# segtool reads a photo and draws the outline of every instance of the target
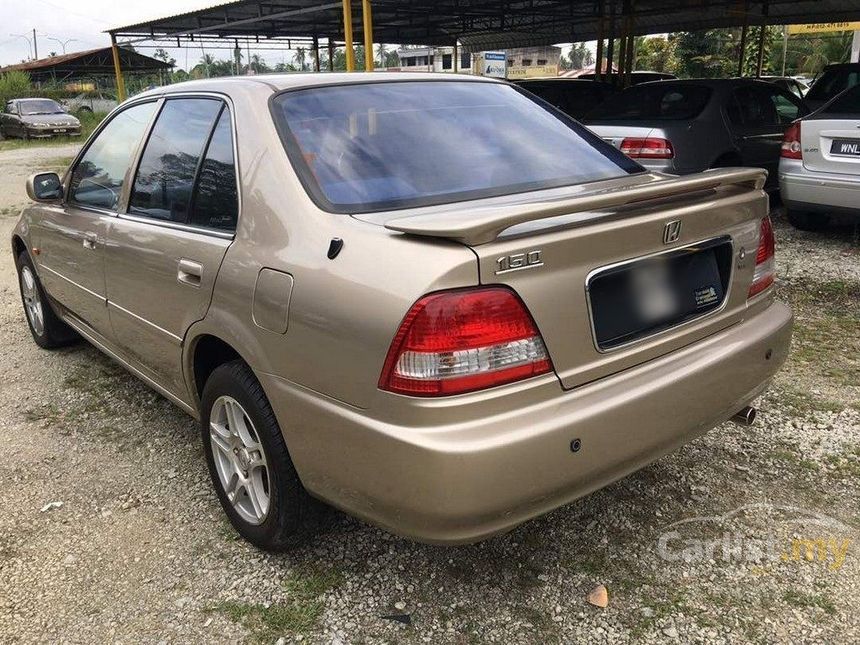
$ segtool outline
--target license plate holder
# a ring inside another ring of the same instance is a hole
[[[668,252],[640,258],[601,269],[592,274],[588,281],[587,288],[595,341],[600,351],[607,351],[637,341],[714,312],[722,307],[728,291],[732,259],[731,239],[725,236]]]
[[[849,157],[856,157],[860,158],[860,139],[834,139],[831,145],[830,154],[835,155]]]

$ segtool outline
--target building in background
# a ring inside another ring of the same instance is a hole
[[[558,76],[561,53],[561,48],[553,46],[546,46],[542,47],[532,47],[507,49],[507,78],[513,80],[540,77],[554,77]]]
[[[416,47],[404,48],[397,51],[400,62],[400,67],[387,69],[392,71],[454,72],[454,47],[449,45],[444,47]],[[461,73],[472,73],[472,57],[470,53],[458,50],[458,58],[457,71]]]

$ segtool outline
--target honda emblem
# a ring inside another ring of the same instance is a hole
[[[681,235],[681,228],[682,224],[680,220],[674,220],[666,223],[664,228],[663,239],[664,244],[670,244],[678,241]]]

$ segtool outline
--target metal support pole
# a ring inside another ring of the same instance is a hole
[[[335,48],[333,40],[329,37],[327,40],[328,56],[328,63],[329,71],[332,72],[334,71],[334,58]]]
[[[355,69],[355,55],[353,47],[353,38],[352,19],[351,0],[342,0],[343,10],[343,14],[346,55],[346,66],[347,72],[353,72]]]
[[[756,77],[759,78],[762,76],[764,56],[764,42],[766,31],[766,24],[761,24],[760,29],[758,43],[758,54],[756,72]]]
[[[116,85],[117,99],[120,103],[124,101],[126,97],[126,93],[124,81],[122,74],[119,51],[115,35],[111,33],[111,43],[114,68],[116,81]]]
[[[602,1],[600,4],[597,28],[598,28],[598,35],[596,51],[595,79],[599,81],[603,79],[603,65],[604,49],[605,27],[605,9],[604,4]]]
[[[319,42],[318,37],[314,34],[312,42],[312,51],[314,62],[314,72],[320,72]]]
[[[609,21],[609,27],[607,49],[607,63],[608,69],[606,78],[611,80],[615,85],[618,79],[613,75],[613,71],[615,40],[615,11],[614,6],[611,9]]]
[[[362,0],[362,6],[364,46],[365,71],[370,72],[374,70],[373,39],[372,13],[371,0]]]
[[[624,86],[627,87],[631,85],[632,79],[632,73],[634,66],[635,52],[636,44],[635,37],[633,33],[633,22],[632,5],[631,10],[627,18],[628,23],[626,30],[628,34],[628,44],[626,52],[625,70],[626,76]]]
[[[745,13],[744,23],[742,27],[740,46],[740,50],[738,58],[738,65],[737,76],[742,78],[744,69],[746,44],[748,33],[747,17]]]
[[[37,38],[36,30],[34,27],[33,32],[33,44],[34,56],[34,60],[38,60]]]
[[[459,64],[458,45],[456,39],[453,44],[453,72],[458,74],[459,68]]]

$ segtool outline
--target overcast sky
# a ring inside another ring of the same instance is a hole
[[[74,40],[66,44],[66,52],[109,46],[110,42],[106,29],[138,23],[149,19],[167,16],[220,4],[226,0],[109,0],[0,0],[0,66],[17,63],[32,56],[32,31],[36,29],[39,58],[44,58],[52,52],[63,53],[63,47],[58,41]],[[190,49],[168,49],[182,68],[191,67],[198,62],[202,54],[200,48]],[[252,47],[251,53],[258,53],[271,64],[291,61],[291,52],[255,52]],[[230,51],[214,51],[215,58],[230,58]],[[155,50],[142,48],[141,53],[151,55]]]
[[[107,29],[136,23],[153,18],[176,14],[222,3],[224,0],[88,0],[0,0],[0,66],[16,63],[32,55],[31,45],[24,39],[9,34],[25,35],[32,40],[32,30],[36,28],[39,58],[44,57],[53,51],[63,53],[62,45],[48,37],[63,41],[76,39],[65,46],[67,52],[110,45],[109,36],[103,32]],[[185,54],[172,49],[172,54],[180,65],[185,65]],[[201,55],[199,49],[189,52],[189,61],[193,64]],[[141,53],[151,54],[153,50],[146,50]],[[230,52],[223,52],[227,58]]]

